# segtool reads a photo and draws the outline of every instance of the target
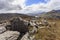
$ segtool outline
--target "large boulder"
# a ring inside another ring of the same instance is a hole
[[[20,18],[15,18],[10,21],[11,25],[7,25],[6,28],[12,31],[16,31],[20,32],[21,36],[20,34],[19,37],[18,39],[20,39],[27,31],[28,33],[28,26],[27,24],[26,26],[24,21],[19,19]]]
[[[20,18],[15,18],[10,21],[11,23],[11,30],[20,32],[22,34],[26,34],[24,33],[28,32],[28,25],[23,24],[26,23],[24,21],[19,19]]]

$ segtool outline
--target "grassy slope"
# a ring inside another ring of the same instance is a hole
[[[52,27],[48,28],[47,27],[43,29],[38,29],[38,33],[36,33],[36,40],[40,39],[45,40],[60,40],[60,20],[48,20],[48,22],[53,23],[51,22],[56,22],[56,25],[50,24],[51,26]]]
[[[40,16],[47,18],[48,20],[48,22],[52,23],[50,25],[52,26],[48,29],[49,28],[39,29],[37,34],[36,35],[36,40],[38,40],[38,38],[41,38],[43,40],[60,40],[60,12],[53,11],[49,12]],[[55,24],[57,25],[53,25],[52,21],[53,22],[57,23]],[[48,18],[49,18],[50,19],[48,19]],[[58,20],[57,21],[57,19],[58,19]]]
[[[47,14],[42,14],[41,17],[45,18],[43,17],[47,18],[48,22],[52,23],[50,25],[52,26],[50,28],[38,29],[38,33],[36,33],[36,40],[40,39],[43,40],[60,40],[60,12],[50,11],[52,12],[45,13]],[[55,24],[57,25],[53,25],[52,21],[53,22],[57,23]],[[58,20],[57,21],[57,19],[58,19]]]

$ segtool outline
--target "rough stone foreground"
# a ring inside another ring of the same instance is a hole
[[[28,31],[21,39],[22,40],[34,40],[35,36],[36,35],[31,35],[33,36],[29,35]]]
[[[0,35],[0,40],[16,40],[20,34],[19,32],[15,31],[7,31],[1,34]]]

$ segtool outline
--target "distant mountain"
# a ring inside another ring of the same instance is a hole
[[[51,18],[56,19],[60,19],[60,10],[53,10],[44,14],[40,15],[40,17]]]
[[[38,16],[46,12],[32,12],[34,13],[29,13],[26,15],[33,16]]]
[[[42,14],[40,13],[29,13],[26,15],[32,16],[36,16]]]
[[[40,12],[36,13],[32,13],[28,14],[30,13],[26,14],[16,13],[0,13],[0,21],[3,20],[8,20],[14,17],[18,17],[27,18],[29,19],[30,17],[30,19],[35,16],[43,17],[51,19],[50,18],[56,19],[60,19],[60,10],[53,10],[49,12],[45,12],[39,13]]]
[[[27,18],[32,18],[34,16],[29,16],[25,14],[15,13],[0,13],[0,21],[3,20],[9,20],[14,17],[18,17]]]

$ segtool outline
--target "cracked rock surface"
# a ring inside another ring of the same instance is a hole
[[[17,40],[18,37],[20,33],[16,31],[7,31],[1,34],[0,35],[0,40]]]

